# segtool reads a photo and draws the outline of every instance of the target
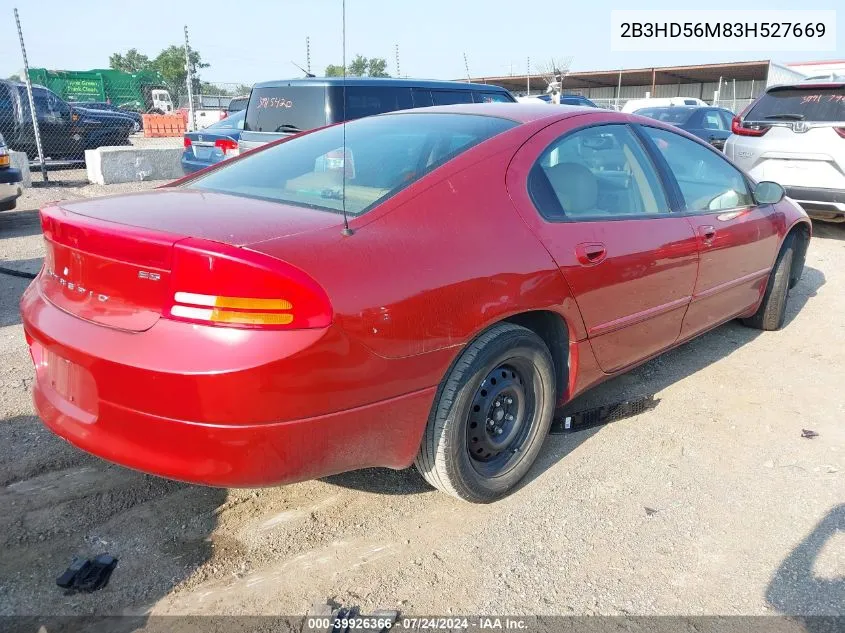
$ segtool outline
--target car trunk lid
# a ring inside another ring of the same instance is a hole
[[[176,244],[195,238],[236,247],[273,238],[289,236],[342,224],[339,215],[275,203],[197,190],[163,189],[152,192],[65,203],[42,209],[42,227],[46,243],[45,264],[38,282],[45,298],[66,312],[101,325],[131,331],[144,331],[155,324],[170,303],[172,292],[170,281]]]

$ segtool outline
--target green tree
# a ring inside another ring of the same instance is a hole
[[[185,66],[185,50],[183,46],[173,45],[160,52],[158,56],[152,61],[152,69],[158,71],[163,78],[169,90],[173,96],[187,92],[186,86],[187,74]],[[200,92],[200,81],[197,75],[198,69],[207,68],[210,64],[202,62],[200,53],[192,50],[189,57],[193,79],[193,91]]]
[[[112,69],[132,73],[146,70],[150,70],[151,64],[149,57],[143,54],[139,53],[137,49],[133,48],[127,51],[125,55],[118,53],[110,54],[109,61],[109,67]]]
[[[344,70],[343,66],[331,64],[326,67],[324,75],[327,77],[342,77],[344,74]]]
[[[367,76],[370,77],[387,77],[391,76],[386,72],[387,63],[384,58],[368,58],[357,54],[347,68],[347,75],[355,77]],[[341,77],[344,73],[344,66],[331,64],[325,68],[325,77]]]
[[[18,74],[12,74],[6,79],[9,81],[17,82],[21,82],[22,80],[21,76]]]
[[[367,75],[369,64],[368,58],[361,56],[363,55],[357,54],[348,67],[348,75],[358,77]]]
[[[385,59],[381,58],[370,58],[368,66],[368,75],[371,77],[387,77],[391,76],[386,72],[387,63]]]

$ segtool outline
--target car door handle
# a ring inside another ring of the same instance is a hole
[[[606,246],[602,243],[581,243],[576,246],[575,252],[579,263],[585,266],[591,266],[599,264],[606,258],[607,254]]]
[[[714,226],[709,225],[699,226],[699,235],[701,236],[703,244],[706,246],[708,246],[712,244],[716,236],[716,230]]]

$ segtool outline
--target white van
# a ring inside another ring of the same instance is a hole
[[[678,97],[672,97],[670,98],[659,98],[637,99],[628,100],[623,107],[621,111],[624,113],[632,113],[641,108],[654,107],[683,106],[708,106],[706,102],[698,98]]]

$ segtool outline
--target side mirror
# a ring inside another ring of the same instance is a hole
[[[777,183],[770,181],[764,181],[758,183],[755,188],[753,194],[755,201],[759,204],[775,204],[781,201],[785,195],[785,191],[783,187]]]

